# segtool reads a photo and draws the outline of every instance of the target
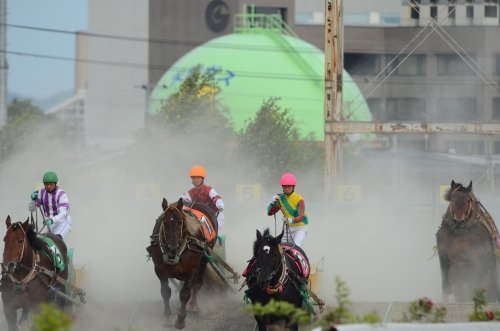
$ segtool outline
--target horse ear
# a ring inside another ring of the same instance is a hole
[[[452,180],[451,185],[452,190],[454,187],[455,189],[456,184],[454,180]]]
[[[472,181],[471,179],[470,183],[467,188],[468,191],[472,191]]]
[[[276,244],[279,244],[281,242],[282,238],[284,235],[284,230],[283,230],[280,235],[278,235],[275,239]]]
[[[11,225],[11,219],[9,214],[6,219],[6,225],[8,229]]]
[[[260,231],[257,229],[256,232],[258,242],[259,241],[262,239],[262,235]]]
[[[168,207],[168,203],[166,199],[164,198],[163,197],[162,204],[162,208],[164,212]]]
[[[177,209],[181,210],[183,207],[183,199],[181,198],[180,197],[177,203]]]

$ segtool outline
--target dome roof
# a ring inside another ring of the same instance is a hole
[[[263,102],[270,97],[277,97],[281,99],[278,103],[282,109],[287,108],[294,119],[302,138],[312,133],[316,140],[324,140],[324,53],[316,47],[300,39],[272,31],[265,31],[258,33],[235,33],[214,39],[194,49],[182,57],[164,74],[151,94],[149,112],[157,113],[161,106],[161,100],[165,100],[174,93],[193,68],[200,64],[203,70],[212,68],[221,70],[216,77],[221,88],[218,98],[229,107],[229,115],[236,131],[244,127],[247,120],[253,119]],[[343,94],[344,114],[352,114],[351,120],[371,121],[371,115],[367,105],[356,84],[344,69],[343,82]]]

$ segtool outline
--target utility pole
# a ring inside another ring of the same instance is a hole
[[[324,191],[326,200],[333,200],[335,197],[335,191],[339,175],[339,166],[341,162],[341,143],[342,135],[335,131],[328,129],[332,124],[343,119],[342,106],[342,88],[343,66],[343,23],[342,19],[343,11],[342,0],[326,0],[325,5],[325,80],[324,108],[325,129]]]
[[[0,49],[2,50],[0,53],[0,128],[7,123],[7,70],[8,68],[6,56],[6,33],[7,13],[6,15],[7,0],[0,0]]]

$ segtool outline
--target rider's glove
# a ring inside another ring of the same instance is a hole
[[[48,226],[49,228],[52,224],[53,225],[54,222],[53,221],[51,218],[49,218],[45,220],[44,219],[43,224]]]
[[[275,203],[278,201],[279,201],[280,198],[278,194],[274,194],[276,195],[273,195],[271,202],[272,203],[274,204]]]
[[[38,191],[33,191],[31,195],[31,199],[34,200],[36,200],[38,196]]]
[[[283,222],[285,222],[289,224],[292,224],[293,223],[293,219],[291,218],[289,218],[283,217]]]

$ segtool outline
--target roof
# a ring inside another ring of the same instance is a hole
[[[177,61],[162,77],[151,95],[149,111],[153,113],[158,112],[161,106],[161,100],[166,100],[171,94],[175,93],[182,82],[189,74],[190,70],[201,63],[202,69],[221,69],[216,78],[221,88],[219,99],[229,107],[229,115],[236,131],[244,127],[247,119],[253,119],[263,102],[270,97],[278,97],[282,99],[277,103],[283,108],[287,108],[297,124],[298,130],[303,138],[311,132],[316,140],[324,140],[324,54],[322,50],[300,39],[274,31],[259,31],[255,32],[234,33],[211,40],[189,52]],[[343,81],[343,95],[344,113],[348,114],[354,110],[351,120],[371,121],[371,114],[360,91],[349,75],[344,70]]]

